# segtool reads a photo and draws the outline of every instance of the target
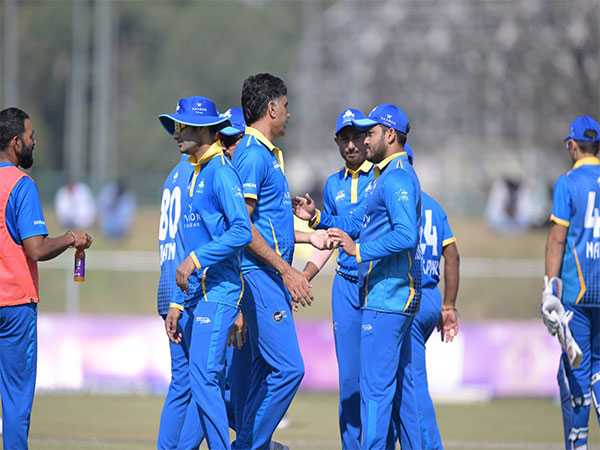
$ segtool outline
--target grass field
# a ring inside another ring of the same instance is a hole
[[[137,450],[154,448],[162,399],[157,397],[41,395],[36,398],[32,421],[31,440],[31,450],[81,450],[90,449]],[[438,419],[446,449],[500,449],[523,450],[530,449],[549,450],[562,448],[562,429],[559,405],[549,400],[529,399],[508,399],[476,404],[442,404],[437,406]],[[292,450],[300,449],[339,450],[337,423],[337,398],[330,394],[303,394],[298,395],[289,412],[290,426],[277,432],[276,439],[289,445]],[[600,449],[600,432],[592,420],[590,442],[598,444],[590,449]]]

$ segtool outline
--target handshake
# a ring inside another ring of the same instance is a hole
[[[349,235],[340,229],[335,228],[331,228],[327,230],[318,230],[309,234],[309,240],[312,246],[320,250],[329,250],[342,247],[346,253],[352,256],[356,256],[356,247],[355,243]]]

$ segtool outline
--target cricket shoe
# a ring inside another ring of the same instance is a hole
[[[270,445],[269,450],[290,450],[290,448],[288,446],[275,441],[271,441]]]

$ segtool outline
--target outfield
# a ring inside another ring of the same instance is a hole
[[[155,448],[155,438],[162,399],[155,397],[116,396],[90,396],[40,395],[36,400],[32,421],[31,450],[82,450],[91,449],[136,450]],[[559,406],[550,400],[528,399],[508,399],[487,403],[438,405],[437,411],[441,430],[447,449],[474,449],[546,450],[561,449],[562,429]],[[276,439],[289,444],[293,450],[302,449],[335,450],[340,448],[337,436],[337,425],[336,396],[329,394],[299,394],[289,412],[290,424],[286,429],[277,431]],[[591,449],[600,449],[600,434],[596,425],[592,423],[591,430]]]

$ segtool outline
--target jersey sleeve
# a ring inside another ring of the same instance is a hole
[[[443,214],[442,221],[442,247],[445,247],[451,244],[456,242],[456,238],[452,230],[445,211],[442,210]]]
[[[34,236],[47,236],[48,232],[44,216],[38,189],[33,179],[27,176],[21,179],[10,194],[9,202],[12,202],[14,207],[16,223],[16,234],[19,242]]]
[[[386,209],[391,222],[392,230],[379,238],[371,241],[357,244],[357,253],[356,258],[359,263],[382,258],[386,256],[416,247],[418,240],[418,217],[417,210],[419,203],[417,188],[407,174],[401,171],[397,171],[386,179],[383,188],[383,197]]]
[[[267,173],[267,167],[265,159],[261,152],[251,148],[239,149],[234,155],[234,165],[238,173],[242,183],[242,190],[244,198],[258,199],[258,193],[261,185]]]
[[[336,210],[336,206],[333,193],[334,186],[331,177],[327,179],[327,180],[323,189],[323,212],[324,212],[330,215],[335,215],[337,214]]]
[[[191,255],[198,269],[218,263],[230,257],[237,251],[242,249],[251,242],[251,225],[244,200],[241,183],[236,173],[228,168],[223,168],[216,172],[214,180],[214,191],[219,207],[228,225],[223,234],[194,250]]]
[[[550,217],[551,221],[560,225],[567,227],[569,226],[572,213],[572,202],[570,192],[568,186],[568,181],[567,176],[563,175],[556,181],[553,192],[553,198],[552,213]]]

